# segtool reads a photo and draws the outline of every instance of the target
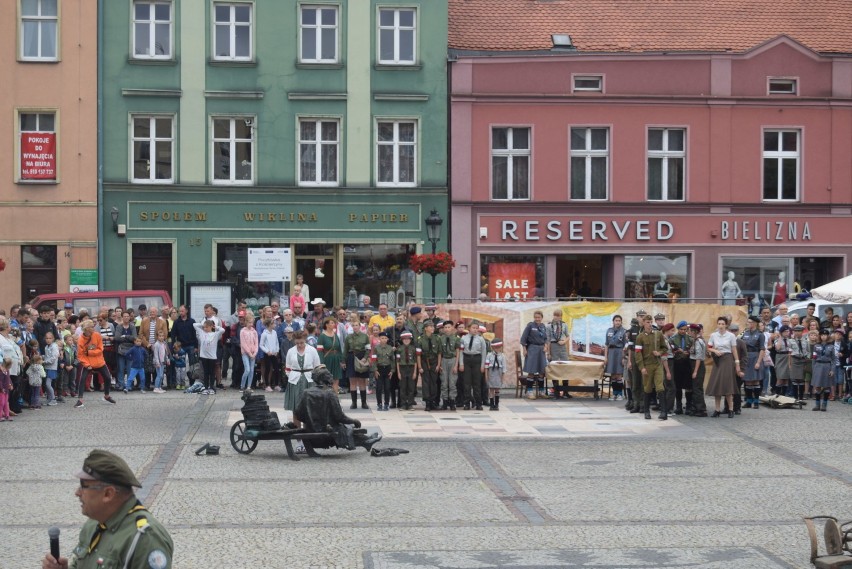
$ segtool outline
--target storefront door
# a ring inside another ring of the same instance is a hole
[[[21,247],[21,302],[28,302],[34,297],[41,294],[57,293],[57,247],[50,245],[29,245]]]
[[[172,243],[132,243],[132,277],[131,284],[132,290],[161,290],[172,291]]]
[[[313,257],[309,258],[297,257],[296,262],[296,274],[302,274],[304,278],[304,282],[308,285],[311,298],[307,300],[310,304],[315,298],[322,298],[326,303],[326,307],[330,309],[338,303],[334,278],[334,256],[327,256],[325,257]]]
[[[573,298],[577,297],[588,298],[598,298],[606,296],[603,289],[603,255],[556,255],[556,298]]]

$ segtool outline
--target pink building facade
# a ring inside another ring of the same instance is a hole
[[[475,298],[483,292],[493,299],[544,297],[662,298],[669,297],[776,304],[802,287],[816,286],[848,274],[852,215],[852,57],[816,52],[783,34],[739,53],[585,53],[581,51],[489,52],[451,50],[451,189],[452,250],[458,264],[452,283],[453,298]]]

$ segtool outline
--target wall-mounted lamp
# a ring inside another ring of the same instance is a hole
[[[119,209],[115,206],[113,206],[110,211],[110,215],[112,220],[112,224],[113,230],[118,236],[122,237],[126,235],[126,224],[118,224],[119,214]]]
[[[479,235],[480,239],[487,239],[488,237],[488,227],[481,226],[479,229]]]

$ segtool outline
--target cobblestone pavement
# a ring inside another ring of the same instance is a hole
[[[85,409],[73,410],[70,403],[22,414],[14,423],[0,423],[0,474],[5,482],[0,498],[0,569],[38,567],[47,545],[46,527],[59,524],[63,552],[72,549],[82,522],[73,476],[90,448],[105,448],[123,455],[144,485],[139,497],[170,530],[176,545],[175,569],[228,567],[432,569],[477,568],[807,568],[809,548],[802,516],[820,514],[852,519],[852,454],[849,447],[852,406],[832,402],[827,413],[793,410],[746,410],[735,419],[677,417],[667,422],[647,421],[625,412],[620,403],[579,398],[568,401],[526,401],[504,398],[501,411],[448,413],[352,411],[371,431],[381,429],[387,440],[377,445],[407,448],[411,454],[375,459],[363,451],[320,451],[324,457],[291,462],[280,441],[261,441],[251,455],[238,455],[227,442],[230,425],[240,418],[238,393],[229,390],[212,397],[171,392],[163,395],[118,394],[115,407],[88,396]],[[194,450],[207,441],[221,446],[221,456],[195,456]],[[267,394],[273,409],[281,406],[282,394]]]

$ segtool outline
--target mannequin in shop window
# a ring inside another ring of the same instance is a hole
[[[787,290],[786,273],[782,271],[778,275],[778,280],[773,284],[772,305],[776,306],[786,301],[787,299]]]
[[[666,272],[661,272],[659,276],[659,281],[655,283],[652,294],[654,299],[659,300],[667,300],[671,291],[671,286],[666,282],[667,276]]]
[[[627,282],[627,298],[635,298],[648,299],[647,287],[646,284],[643,280],[643,273],[637,269],[634,274],[634,279]]]
[[[727,280],[722,284],[721,291],[721,295],[723,300],[722,305],[736,305],[736,299],[742,297],[742,292],[738,284],[735,279],[735,275],[734,271],[728,271],[727,276]]]

